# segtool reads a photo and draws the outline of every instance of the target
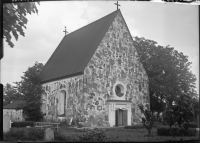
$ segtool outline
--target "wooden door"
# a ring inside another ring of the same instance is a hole
[[[118,114],[119,110],[115,110],[115,122],[116,120],[115,125],[118,126]]]
[[[123,126],[127,126],[127,110],[121,110],[123,111],[122,114],[122,124]]]
[[[124,119],[123,119],[124,118],[123,116],[126,116],[126,112],[124,113],[124,110],[119,109],[114,112],[116,113],[115,120],[116,120],[116,126],[124,126],[124,123],[123,122],[125,122],[125,124],[127,124],[127,122],[123,121]],[[126,118],[127,118],[127,117]],[[126,120],[126,119],[125,120]]]
[[[123,119],[122,121],[123,117],[122,119],[123,115],[123,110],[119,109],[118,118],[118,126],[122,126],[123,124]]]

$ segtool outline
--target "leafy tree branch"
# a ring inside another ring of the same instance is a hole
[[[27,26],[28,19],[26,18],[27,14],[37,13],[38,15],[38,10],[35,2],[26,2],[22,3],[11,3],[3,4],[3,38],[5,38],[5,40],[9,45],[9,46],[13,48],[14,46],[13,42],[10,40],[12,39],[11,32],[15,38],[15,40],[18,40],[19,34],[25,37],[24,28],[26,29],[26,24]],[[38,4],[40,3],[38,2],[37,2]]]

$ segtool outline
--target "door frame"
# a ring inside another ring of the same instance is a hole
[[[115,113],[115,126],[120,127],[127,126],[128,122],[128,111],[129,110],[125,109],[116,108]],[[125,111],[126,113],[127,111],[126,116],[126,121],[127,119],[126,124],[125,126],[124,124],[123,115]],[[119,121],[118,123],[119,119],[120,118],[121,118],[122,125],[119,125]],[[120,110],[122,113],[119,115]],[[122,116],[120,116],[120,115],[121,115]]]

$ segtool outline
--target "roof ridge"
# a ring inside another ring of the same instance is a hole
[[[13,101],[13,102],[8,104],[4,106],[3,105],[3,109],[15,109],[22,104],[25,104],[25,100],[17,100]]]
[[[117,10],[109,14],[102,17],[101,18],[94,21],[76,30],[64,36],[64,38],[68,35],[73,33],[86,27],[92,24],[93,24],[98,21],[103,19],[104,18],[109,16],[113,14],[118,11],[120,11],[120,9]]]

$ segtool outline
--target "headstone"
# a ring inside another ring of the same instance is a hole
[[[8,115],[4,115],[3,118],[3,132],[8,132],[9,131],[11,127],[11,123],[12,123],[10,119],[10,116]]]
[[[53,129],[49,128],[48,127],[45,131],[44,140],[47,141],[53,141],[54,139],[54,133]]]

